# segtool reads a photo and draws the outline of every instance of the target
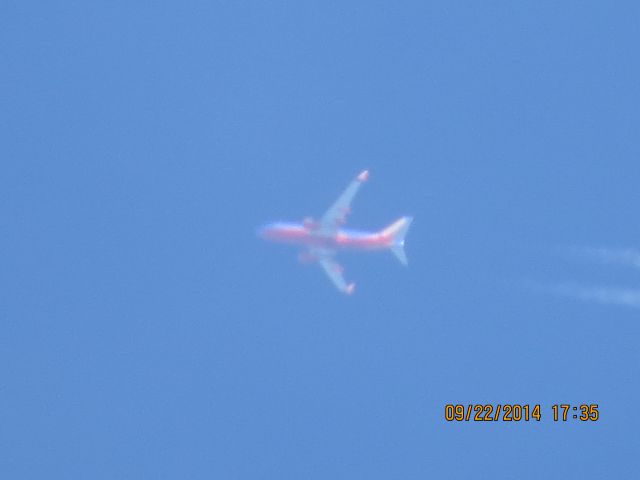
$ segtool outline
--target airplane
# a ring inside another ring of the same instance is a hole
[[[347,283],[343,276],[343,268],[335,259],[337,252],[343,250],[390,250],[405,267],[408,263],[404,248],[405,237],[413,219],[410,215],[402,217],[380,231],[370,232],[342,229],[351,210],[351,203],[361,186],[369,177],[369,170],[364,170],[354,179],[320,219],[305,218],[302,223],[280,222],[269,223],[258,230],[259,235],[265,240],[302,246],[303,250],[298,258],[304,263],[317,262],[338,290],[349,295],[355,291],[355,282]]]

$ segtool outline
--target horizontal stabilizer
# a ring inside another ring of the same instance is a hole
[[[408,260],[405,253],[403,245],[394,245],[390,248],[392,252],[404,266],[408,266]]]
[[[406,235],[413,220],[414,217],[406,216],[399,219],[383,230],[382,230],[381,234],[387,237],[391,237],[391,241],[390,250],[404,266],[408,265],[408,261],[404,249],[404,243]]]

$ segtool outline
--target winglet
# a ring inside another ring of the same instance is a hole
[[[351,295],[354,293],[355,289],[355,282],[354,284],[353,282],[348,285],[347,286],[344,291],[347,295]]]
[[[368,170],[364,170],[357,176],[357,180],[362,183],[363,182],[367,181],[369,177],[369,172]]]

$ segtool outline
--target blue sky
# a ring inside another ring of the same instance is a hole
[[[637,289],[640,271],[628,262],[602,260],[639,248],[638,206],[640,68],[637,56],[639,6],[634,2],[215,2],[7,2],[1,7],[2,94],[0,104],[2,158],[0,340],[0,475],[4,478],[542,478],[630,478],[638,473],[639,322],[637,306],[598,301],[593,289]],[[317,268],[297,265],[296,251],[260,242],[254,229],[265,221],[320,216],[346,184],[365,167],[372,177],[355,201],[350,227],[376,229],[407,213],[416,216],[405,247],[411,264],[404,270],[390,254],[345,255],[341,260],[359,288],[353,297],[340,296]],[[541,403],[544,417],[540,423],[446,423],[445,403]],[[599,403],[602,418],[596,423],[552,422],[551,404]]]

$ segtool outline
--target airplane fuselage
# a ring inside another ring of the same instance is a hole
[[[316,229],[308,227],[301,223],[275,222],[262,227],[259,232],[263,238],[275,242],[306,246],[307,247],[324,248],[332,250],[378,250],[390,248],[394,239],[388,235],[384,235],[379,232],[370,232],[347,229],[339,229],[334,233],[328,235]]]
[[[369,178],[369,172],[365,169],[353,180],[336,200],[317,221],[310,217],[305,218],[302,223],[282,222],[269,223],[258,230],[259,236],[266,240],[293,245],[300,247],[299,260],[304,263],[317,263],[338,290],[346,294],[353,294],[356,283],[346,281],[343,275],[343,268],[335,259],[337,253],[342,250],[358,250],[362,251],[389,250],[402,265],[407,265],[407,258],[404,249],[404,240],[413,218],[409,216],[404,216],[377,232],[360,231],[342,228],[351,209],[351,203],[360,187]]]

